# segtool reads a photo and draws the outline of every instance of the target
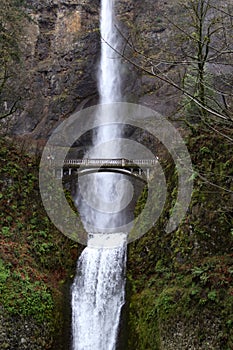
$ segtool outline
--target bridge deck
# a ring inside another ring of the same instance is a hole
[[[123,158],[121,159],[91,159],[85,158],[87,159],[66,159],[64,162],[64,168],[77,168],[82,166],[88,168],[104,167],[109,168],[113,167],[116,168],[118,167],[123,168],[140,168],[138,167],[145,168],[150,168],[154,167],[157,162],[157,160],[156,159],[152,159],[128,160]]]

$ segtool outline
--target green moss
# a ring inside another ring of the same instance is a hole
[[[231,256],[225,256],[221,257],[216,257],[203,261],[201,265],[193,267],[187,266],[180,267],[179,271],[171,273],[168,268],[162,267],[161,263],[157,263],[157,272],[151,277],[144,281],[144,288],[139,292],[137,282],[133,288],[134,293],[131,299],[130,310],[130,326],[129,349],[161,349],[161,334],[167,331],[167,336],[172,338],[172,333],[168,330],[180,322],[191,325],[194,321],[205,324],[205,318],[210,321],[220,324],[215,335],[218,339],[218,344],[221,344],[221,349],[228,349],[232,341],[232,332],[230,328],[233,314],[232,315],[233,298],[231,286],[232,280],[232,261]],[[195,335],[197,343],[202,340],[199,337],[200,327],[197,327]],[[192,329],[186,329],[187,334],[192,334]],[[203,332],[208,333],[208,329],[203,327]],[[133,286],[134,282],[131,277],[131,283]]]
[[[51,321],[54,309],[54,303],[51,291],[49,289],[44,281],[37,281],[33,282],[25,270],[15,271],[11,265],[12,264],[4,264],[3,260],[0,260],[0,280],[1,302],[5,312],[7,312],[13,315],[19,315],[25,317],[32,317],[40,323],[47,321]]]
[[[167,234],[164,229],[176,198],[177,188],[177,180],[174,165],[167,157],[160,157],[167,181],[168,197],[159,220],[141,239],[130,244],[129,251],[128,275],[132,288],[132,296],[130,302],[129,350],[154,349],[184,349],[188,348],[228,350],[232,348],[232,317],[233,303],[232,280],[232,236],[231,232],[233,225],[231,214],[232,188],[231,178],[233,169],[229,167],[229,161],[233,158],[232,148],[226,140],[219,135],[215,135],[205,132],[200,136],[192,136],[188,141],[188,146],[193,163],[194,171],[194,189],[189,209],[183,221],[173,233]],[[136,214],[140,213],[145,204],[146,198],[145,190],[136,207]]]
[[[82,248],[59,232],[53,225],[48,218],[41,201],[38,182],[38,159],[26,154],[25,150],[21,149],[15,144],[3,139],[0,142],[0,156],[1,160],[0,175],[0,181],[2,190],[1,197],[0,225],[1,239],[0,282],[2,312],[10,316],[18,316],[28,319],[32,318],[38,324],[46,323],[50,328],[50,338],[54,332],[60,332],[63,318],[62,311],[63,298],[62,291],[62,285],[74,274],[77,257]]]

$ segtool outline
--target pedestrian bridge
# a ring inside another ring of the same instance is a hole
[[[112,159],[93,159],[86,158],[82,159],[65,159],[63,167],[59,169],[55,169],[55,177],[67,180],[71,176],[81,176],[86,175],[91,173],[108,172],[114,172],[136,177],[145,182],[145,181],[149,180],[153,170],[158,161],[157,158],[153,159],[139,159],[129,160],[124,158]]]

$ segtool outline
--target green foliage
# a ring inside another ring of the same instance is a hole
[[[210,314],[215,322],[221,322],[222,326],[215,335],[219,340],[222,349],[228,349],[229,344],[231,344],[231,335],[230,326],[232,323],[232,312],[233,298],[231,286],[232,282],[231,268],[232,264],[231,256],[224,256],[222,257],[213,257],[202,261],[199,265],[191,266],[182,266],[177,270],[172,272],[169,268],[163,265],[161,260],[157,262],[154,275],[150,276],[143,280],[144,286],[140,293],[138,290],[138,282],[130,277],[132,288],[134,293],[131,299],[130,308],[130,326],[129,349],[160,349],[160,345],[161,329],[167,328],[167,336],[170,336],[169,332],[176,323],[182,322],[192,325],[195,321],[203,324],[206,316]],[[191,330],[190,331],[195,338],[201,342],[201,338],[197,328],[196,333]],[[208,332],[208,329],[202,329],[202,332]],[[201,316],[204,320],[199,320]]]
[[[176,306],[173,296],[173,292],[175,292],[171,289],[165,289],[158,297],[156,305],[158,314],[164,318],[171,312],[175,310],[174,309]]]
[[[3,289],[5,284],[7,280],[10,275],[10,270],[6,267],[8,266],[5,266],[3,261],[4,260],[0,259],[0,286],[1,290]]]
[[[145,288],[143,292],[139,295],[133,296],[131,301],[130,308],[130,315],[129,326],[130,330],[128,346],[129,349],[146,350],[159,350],[159,336],[157,328],[157,314],[155,304],[155,297],[154,293],[150,290]],[[153,327],[151,326],[153,323]]]
[[[209,292],[207,296],[209,300],[214,301],[218,302],[217,301],[217,292],[214,290],[213,290]]]
[[[5,311],[11,313],[9,314],[32,317],[38,322],[51,321],[54,307],[54,303],[51,291],[47,287],[44,281],[37,281],[33,282],[26,271],[22,269],[20,271],[14,270],[10,264],[7,265],[0,259],[0,281],[1,303]]]
[[[22,35],[23,21],[28,17],[24,8],[24,1],[14,0],[2,0],[0,3],[0,119],[4,118],[16,111],[21,97],[17,84],[14,82],[22,69],[19,65],[21,58],[20,42],[23,40]]]
[[[203,154],[211,154],[211,151],[208,147],[204,146],[202,148],[201,146],[200,152]]]
[[[48,218],[41,202],[38,185],[38,164],[37,159],[31,157],[15,144],[2,139],[0,143],[0,157],[1,161],[0,174],[1,195],[0,200],[1,209],[0,214],[1,253],[0,268],[0,282],[2,311],[10,315],[17,315],[27,318],[32,318],[39,324],[45,322],[50,325],[51,336],[54,329],[60,332],[62,296],[61,287],[63,282],[69,279],[74,273],[77,257],[82,248],[61,234],[52,224]]]
[[[167,234],[164,229],[172,207],[176,199],[176,178],[173,164],[162,159],[162,165],[166,174],[168,190],[168,199],[160,219],[148,233],[135,242],[131,243],[129,248],[128,271],[132,293],[130,306],[129,349],[139,350],[146,349],[153,349],[157,350],[164,346],[161,341],[166,337],[174,338],[174,326],[184,323],[187,331],[195,338],[195,343],[201,346],[207,337],[217,344],[220,349],[227,350],[232,347],[232,332],[231,328],[233,316],[232,265],[232,229],[233,225],[231,211],[232,191],[232,181],[233,169],[229,165],[233,161],[232,145],[219,135],[203,131],[203,135],[193,136],[188,140],[188,146],[192,159],[195,172],[194,181],[194,189],[190,206],[185,219],[173,233]],[[145,194],[142,195],[137,207],[137,213],[144,206]],[[213,334],[209,334],[211,321],[217,327]]]
[[[11,236],[11,232],[9,227],[5,226],[3,226],[2,229],[2,235],[6,237],[7,237]]]

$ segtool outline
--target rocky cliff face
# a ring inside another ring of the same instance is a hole
[[[21,45],[23,63],[18,67],[19,73],[15,78],[15,85],[19,86],[21,99],[20,107],[14,115],[9,117],[6,125],[11,134],[32,139],[46,139],[53,129],[64,119],[68,117],[75,111],[86,106],[94,104],[98,101],[97,84],[97,69],[100,47],[99,20],[99,1],[83,0],[75,1],[69,0],[39,1],[28,1],[28,13],[31,20],[25,20]],[[158,40],[166,29],[157,17],[161,6],[158,1],[147,0],[146,2],[120,0],[117,4],[119,27],[125,52],[129,59],[138,55],[126,43],[128,39],[139,52],[149,56],[159,50]],[[162,112],[166,109],[173,109],[174,103],[165,101],[164,94],[170,95],[170,90],[163,90],[161,83],[138,70],[132,65],[122,60],[122,76],[124,83],[125,100],[132,102],[138,102],[156,109]],[[141,62],[137,57],[136,62]]]
[[[20,88],[21,106],[14,115],[8,118],[8,123],[4,122],[11,134],[29,137],[33,139],[45,139],[62,120],[70,116],[73,112],[98,102],[97,81],[97,69],[100,49],[99,16],[100,0],[56,0],[44,1],[34,0],[28,2],[28,13],[31,20],[25,20],[21,45],[23,62],[18,68],[19,74],[13,78]],[[176,0],[166,2],[159,0],[146,0],[142,2],[138,0],[120,0],[116,2],[119,32],[122,37],[122,54],[128,59],[122,59],[122,72],[125,100],[142,104],[152,108],[165,116],[174,116],[180,107],[181,92],[168,83],[154,76],[162,71],[162,76],[176,84],[184,83],[183,78],[185,74],[193,74],[187,67],[187,54],[192,55],[192,44],[193,26],[189,21],[185,7],[180,7]],[[229,85],[231,81],[232,70],[230,66],[216,64],[213,59],[208,66],[211,81],[221,90],[223,83]],[[216,96],[218,104],[231,108],[232,102],[226,97]],[[231,63],[230,57],[224,56],[223,60],[227,59]],[[228,0],[224,7],[231,6]],[[214,40],[222,40],[220,35]],[[223,59],[218,55],[218,62]],[[183,28],[183,32],[175,24]],[[213,46],[219,46],[213,41]],[[144,71],[136,67],[142,67]]]
[[[96,63],[98,59],[99,47],[98,15],[99,1],[39,1],[27,2],[30,6],[28,10],[31,21],[25,21],[23,44],[23,63],[21,67],[27,77],[21,89],[22,100],[21,107],[13,117],[11,129],[14,135],[27,135],[33,138],[45,138],[58,123],[76,110],[81,102],[87,103],[95,97],[97,92],[96,85]]]

